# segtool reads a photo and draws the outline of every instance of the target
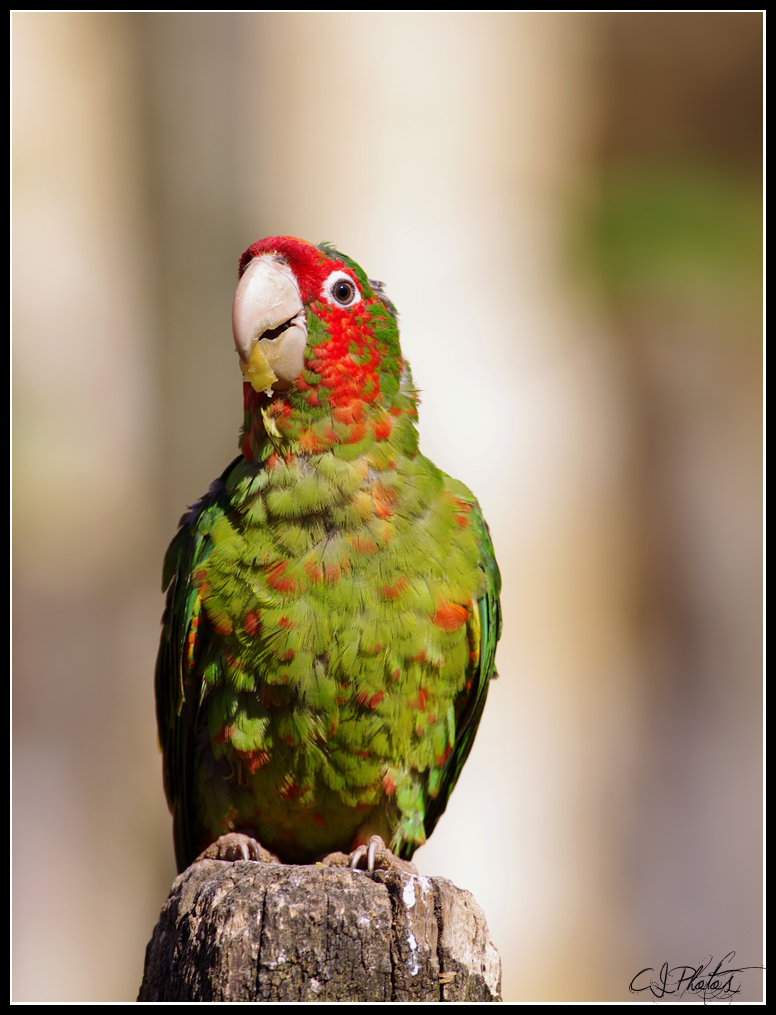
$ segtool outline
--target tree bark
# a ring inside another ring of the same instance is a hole
[[[138,1001],[500,1001],[501,967],[499,956],[490,939],[484,915],[472,896],[444,879],[388,871],[364,872],[338,868],[208,860],[195,863],[176,879],[147,949],[144,975]]]

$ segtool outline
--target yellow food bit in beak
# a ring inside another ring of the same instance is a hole
[[[255,342],[248,363],[240,362],[240,366],[245,379],[258,392],[272,393],[272,386],[277,379],[277,375],[273,371],[259,346],[259,342]]]

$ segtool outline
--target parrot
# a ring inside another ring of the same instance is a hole
[[[155,673],[157,723],[178,871],[202,858],[413,869],[412,855],[434,830],[470,752],[495,670],[496,644],[501,633],[500,576],[487,523],[473,494],[418,452],[418,395],[400,346],[397,312],[382,283],[370,280],[358,264],[332,246],[281,235],[256,242],[242,254],[232,312],[232,329],[242,377],[244,413],[237,456],[182,517],[163,564],[164,616]]]

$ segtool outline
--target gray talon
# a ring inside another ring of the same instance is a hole
[[[367,870],[371,873],[374,869],[374,865],[376,853],[377,853],[378,845],[383,845],[382,841],[378,836],[373,836],[369,841],[367,853]]]
[[[361,845],[351,854],[349,867],[354,870],[358,868],[358,864],[361,859],[367,852],[366,846]]]

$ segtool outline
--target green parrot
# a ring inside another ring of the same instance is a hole
[[[396,310],[382,289],[354,261],[326,244],[315,246],[290,236],[256,242],[242,255],[231,320],[243,378],[244,414],[239,455],[184,516],[164,559],[163,588],[168,590],[154,684],[166,796],[173,815],[176,861],[181,872],[199,856],[400,867],[430,835],[445,807],[471,748],[485,703],[501,627],[500,578],[488,529],[473,494],[418,453],[417,394],[400,348]]]

